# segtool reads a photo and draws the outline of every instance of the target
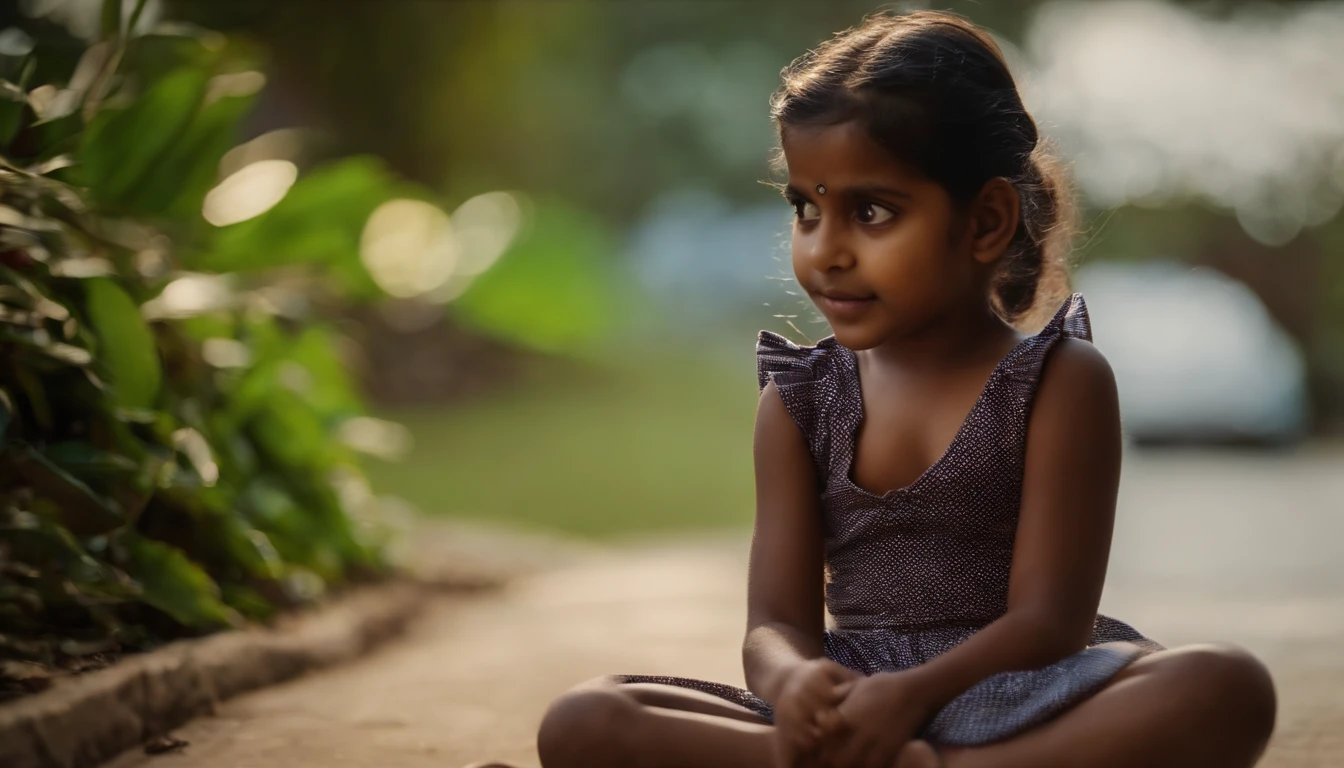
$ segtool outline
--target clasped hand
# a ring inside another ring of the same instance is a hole
[[[926,718],[926,709],[906,673],[884,673],[867,677],[827,659],[813,659],[793,670],[781,690],[775,713],[777,763],[785,768],[892,768],[901,749],[911,740]]]

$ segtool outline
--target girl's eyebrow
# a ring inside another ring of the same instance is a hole
[[[894,197],[908,200],[913,198],[912,194],[903,190],[878,184],[861,184],[848,187],[827,187],[827,194],[833,193],[857,197],[866,196],[883,196]]]
[[[886,196],[909,200],[913,198],[912,194],[906,191],[877,184],[863,184],[847,187],[835,187],[827,184],[826,196],[849,196],[853,197],[872,196]],[[812,200],[811,195],[805,193],[793,185],[787,185],[784,190],[785,197]]]

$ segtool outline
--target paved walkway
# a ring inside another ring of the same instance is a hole
[[[547,701],[577,681],[612,671],[681,674],[741,683],[738,649],[743,623],[745,536],[581,552],[561,565],[522,579],[491,599],[443,599],[430,609],[409,637],[361,662],[226,702],[216,717],[198,719],[175,733],[192,743],[182,753],[150,757],[134,751],[109,764],[114,768],[301,768],[316,767],[450,768],[487,757],[536,764],[531,737]],[[1168,454],[1128,460],[1112,569],[1102,608],[1170,645],[1215,638],[1243,643],[1267,660],[1280,687],[1280,725],[1264,767],[1344,766],[1344,473],[1344,453],[1319,452],[1276,458]]]

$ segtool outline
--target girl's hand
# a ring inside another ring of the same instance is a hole
[[[854,682],[861,677],[858,673],[828,659],[818,658],[800,664],[791,670],[782,687],[774,709],[776,749],[779,765],[792,768],[814,764],[822,739],[841,722],[837,707],[845,698]]]
[[[916,734],[933,713],[908,674],[897,672],[876,675],[858,680],[837,708],[843,722],[841,732],[826,742],[826,764],[838,768],[891,768],[901,750]]]

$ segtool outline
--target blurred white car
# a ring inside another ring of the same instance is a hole
[[[1110,263],[1091,264],[1076,275],[1075,288],[1084,294],[1092,319],[1096,346],[1108,356],[1116,375],[1126,436],[1136,442],[1220,442],[1289,443],[1302,438],[1308,429],[1308,404],[1304,359],[1295,342],[1272,319],[1260,299],[1243,284],[1215,270],[1160,262],[1138,265]]]

